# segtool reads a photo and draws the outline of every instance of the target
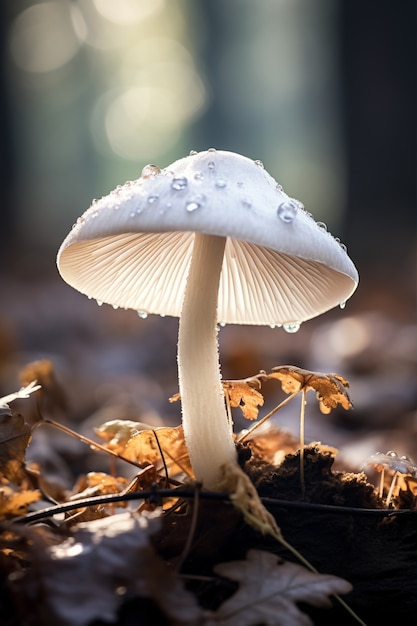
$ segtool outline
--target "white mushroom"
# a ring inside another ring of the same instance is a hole
[[[223,464],[236,461],[236,452],[225,408],[218,357],[217,323],[281,326],[293,333],[302,322],[345,302],[357,287],[358,274],[344,247],[306,213],[298,201],[288,197],[260,163],[234,153],[212,150],[192,154],[161,170],[155,166],[145,166],[140,179],[125,184],[93,204],[78,221],[61,246],[57,259],[59,270],[65,281],[86,295],[115,306],[135,309],[143,316],[150,313],[179,317],[178,365],[184,434],[195,476],[205,487],[215,489],[218,484]]]

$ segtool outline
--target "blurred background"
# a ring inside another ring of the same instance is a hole
[[[134,312],[101,308],[63,283],[55,267],[56,251],[73,224],[91,202],[127,180],[138,178],[145,163],[157,163],[161,168],[192,150],[228,149],[263,161],[268,172],[346,244],[361,276],[360,286],[344,311],[333,311],[304,325],[295,336],[280,330],[227,327],[220,332],[222,371],[225,378],[241,378],[283,363],[344,375],[350,382],[355,411],[320,416],[312,399],[306,437],[339,446],[345,459],[356,464],[380,449],[417,456],[416,165],[416,76],[415,69],[416,2],[407,0],[395,5],[387,0],[195,0],[6,0],[0,4],[0,182],[1,186],[0,271],[0,396],[16,389],[27,376],[36,375],[49,390],[43,399],[42,412],[87,432],[107,419],[140,419],[154,425],[179,423],[180,407],[166,400],[176,390],[176,319],[139,319]],[[297,432],[297,408],[289,408],[277,415],[276,424]],[[283,396],[278,388],[266,391],[266,409],[278,403]],[[52,451],[38,442],[37,456],[51,461]],[[32,369],[22,374],[22,368],[39,359],[53,363]],[[34,403],[22,403],[21,412],[35,411]],[[68,456],[67,442],[57,442]],[[237,429],[246,426],[236,414]]]

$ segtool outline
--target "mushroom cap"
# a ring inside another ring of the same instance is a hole
[[[60,274],[67,283],[88,296],[115,306],[163,315],[180,316],[195,232],[227,238],[220,282],[218,302],[218,321],[227,323],[266,325],[296,324],[316,316],[346,301],[357,287],[358,274],[344,247],[306,212],[300,202],[288,196],[261,163],[235,153],[212,150],[192,154],[161,170],[155,166],[146,166],[139,179],[118,187],[108,195],[94,202],[77,222],[59,249],[57,261]]]

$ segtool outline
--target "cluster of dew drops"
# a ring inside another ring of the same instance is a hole
[[[312,214],[305,211],[303,204],[294,198],[289,198],[279,204],[276,211],[278,218],[286,224],[292,224],[296,218],[298,212],[302,211],[313,219]],[[192,196],[186,200],[185,207],[187,212],[192,213],[204,207],[207,199],[205,195],[201,193]],[[141,175],[142,180],[150,179],[156,176],[164,173],[159,166],[152,164],[146,164],[142,170]],[[187,190],[188,186],[188,179],[184,176],[174,176],[171,181],[171,187],[174,191],[179,192]],[[279,324],[271,325],[271,329],[281,327],[288,333],[297,333],[301,326],[301,322],[295,321]],[[223,178],[215,178],[214,184],[217,189],[225,189],[229,183]],[[148,196],[147,201],[148,205],[152,206],[157,204],[159,200],[159,196],[156,192]],[[244,196],[241,199],[242,206],[248,210],[252,207],[252,200]],[[215,175],[216,165],[212,159],[207,165],[210,175]],[[195,173],[194,180],[204,180],[204,174],[200,171]],[[145,311],[138,311],[138,316],[142,319],[146,319],[149,314]],[[317,226],[327,232],[327,225],[323,222],[317,222]],[[255,159],[254,163],[259,167],[264,169],[263,161]],[[138,209],[130,214],[132,218],[141,213],[143,209]],[[347,247],[337,238],[335,239],[346,253]],[[276,188],[279,192],[283,191],[283,186],[276,182]],[[198,154],[196,150],[191,150],[188,156],[194,156]],[[124,186],[118,186],[114,191],[115,194],[122,190]],[[244,187],[243,181],[238,181],[236,185],[240,188]],[[346,302],[342,301],[339,305],[341,309],[345,308]],[[216,148],[209,148],[208,152],[216,152]],[[169,209],[172,205],[168,202],[165,207]],[[226,323],[220,322],[219,326],[224,327]],[[97,301],[98,306],[102,305],[102,301]],[[84,218],[79,218],[78,223]]]

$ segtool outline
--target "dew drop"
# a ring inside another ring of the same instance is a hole
[[[103,305],[103,301],[97,300],[96,301],[96,302],[98,306],[102,306]]]
[[[145,311],[138,311],[138,316],[142,319],[146,319],[148,317],[148,313]]]
[[[319,228],[325,231],[327,231],[327,225],[323,222],[320,221],[316,223]]]
[[[189,153],[189,156],[194,156],[198,154],[199,153],[195,150],[191,150]]]
[[[339,308],[343,310],[344,308],[345,310],[346,305],[346,301],[341,301],[339,305]]]
[[[219,326],[223,328],[226,326],[226,322],[221,321],[223,322],[219,322]]]
[[[120,307],[117,305],[113,305],[113,309],[116,310]]]
[[[134,218],[136,216],[136,212],[135,211],[131,211],[133,212],[129,212],[131,213],[129,214],[131,218]]]
[[[218,179],[217,181],[216,179],[215,186],[218,188],[225,188],[227,186],[227,182],[223,179]]]
[[[263,169],[264,169],[264,165],[262,161],[260,160],[255,160],[254,163],[259,167]]]
[[[206,199],[206,198],[203,194],[199,194],[195,196],[194,196],[188,200],[185,206],[186,210],[189,212],[193,212],[203,207],[205,203]]]
[[[188,181],[186,177],[177,177],[172,180],[171,185],[172,189],[177,190],[177,191],[186,189],[188,185]]]
[[[295,219],[298,208],[297,204],[293,200],[289,200],[280,204],[277,210],[277,214],[280,219],[286,223],[291,223]]]
[[[276,185],[276,189],[281,192],[283,191],[283,186],[281,184],[277,183]]]
[[[159,195],[157,194],[153,194],[155,195],[150,195],[147,200],[148,204],[153,204],[157,202],[159,198]]]
[[[203,180],[204,178],[204,176],[202,172],[196,172],[194,176],[194,179],[197,180]]]
[[[208,168],[211,172],[212,171],[215,169],[215,165],[214,161],[210,161],[209,163],[208,161]]]
[[[217,149],[212,147],[208,149],[208,152],[213,152],[211,153],[216,152],[217,152]]]
[[[296,333],[300,328],[301,324],[298,322],[287,322],[282,325],[283,329],[288,333]]]
[[[148,164],[142,169],[142,173],[141,176],[146,179],[150,178],[160,173],[161,173],[161,169],[156,165],[152,164]]]

